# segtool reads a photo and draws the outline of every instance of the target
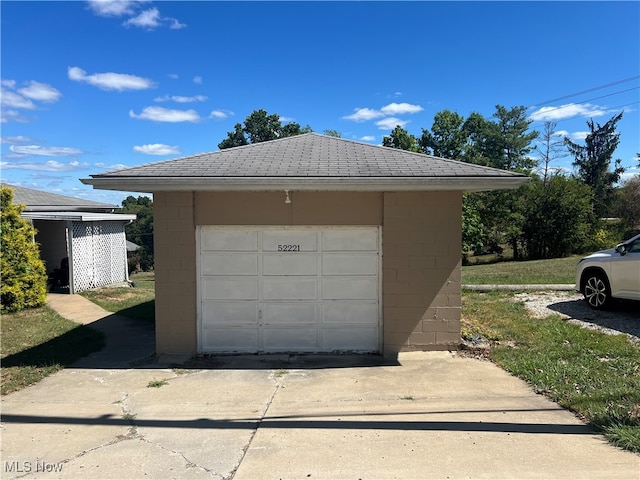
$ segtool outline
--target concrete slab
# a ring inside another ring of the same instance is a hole
[[[640,457],[613,447],[570,413],[535,393],[524,383],[491,363],[444,352],[402,354],[396,362],[376,356],[320,355],[234,356],[194,359],[177,368],[142,357],[152,344],[152,330],[91,308],[87,318],[107,335],[107,349],[24,390],[2,397],[2,446],[0,450],[2,478],[117,479],[121,478],[284,479],[386,479],[475,478],[640,479]],[[74,299],[65,316],[84,315],[84,297]]]
[[[402,367],[379,367],[373,371],[366,369],[303,371],[294,370],[281,377],[281,384],[233,479],[319,478],[324,479],[359,478],[505,478],[637,478],[640,473],[640,458],[612,447],[574,416],[541,396],[533,394],[524,383],[491,364],[444,353],[430,353],[402,361]],[[442,373],[452,373],[453,380],[441,385],[434,371],[435,366]]]

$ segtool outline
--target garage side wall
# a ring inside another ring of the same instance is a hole
[[[456,349],[460,342],[461,288],[460,278],[461,266],[461,224],[462,192],[397,192],[384,194],[383,245],[383,281],[384,355],[393,355],[400,351]]]
[[[154,254],[156,290],[155,308],[156,316],[156,353],[161,354],[196,354],[196,255],[195,232],[192,192],[154,192]]]

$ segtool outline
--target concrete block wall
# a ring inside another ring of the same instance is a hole
[[[196,323],[196,243],[192,192],[155,192],[154,197],[154,251],[156,291],[155,307],[156,313],[156,352],[160,354],[195,354],[197,350]]]
[[[382,225],[383,261],[383,342],[385,355],[393,355],[401,351],[454,349],[459,346],[461,305],[460,260],[462,192],[387,192],[383,194],[368,192],[292,192],[292,204],[285,204],[283,192],[236,192],[154,192],[154,224],[156,279],[156,351],[162,354],[195,354],[197,350],[197,330],[196,225]]]
[[[395,192],[384,194],[383,233],[383,305],[384,355],[393,355],[400,351],[457,349],[460,341],[461,295],[460,267],[462,192]]]

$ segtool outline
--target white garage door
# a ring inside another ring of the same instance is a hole
[[[199,254],[199,351],[203,353],[226,352],[315,352],[354,351],[373,352],[379,350],[379,300],[380,240],[378,227],[230,227],[202,226],[198,228]]]

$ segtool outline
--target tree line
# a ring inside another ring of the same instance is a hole
[[[420,135],[413,135],[399,125],[381,141],[384,146],[526,174],[532,178],[530,182],[516,190],[464,194],[463,207],[463,229],[462,248],[463,254],[488,252],[501,253],[508,247],[514,259],[538,259],[559,257],[607,247],[632,234],[640,223],[639,200],[640,192],[640,176],[636,175],[620,186],[619,182],[624,171],[620,159],[612,158],[621,138],[615,126],[622,119],[623,113],[616,114],[603,125],[587,120],[589,131],[582,145],[558,134],[555,122],[545,122],[542,132],[531,129],[532,120],[527,118],[525,106],[507,108],[497,104],[494,115],[489,119],[474,111],[466,118],[447,109],[436,113],[430,130],[423,127]],[[222,149],[296,135],[313,131],[309,125],[303,127],[294,122],[282,125],[278,114],[269,114],[264,110],[255,110],[217,145]],[[572,155],[574,172],[567,172],[555,167],[553,161]],[[340,132],[326,129],[324,134],[340,137]],[[618,222],[612,226],[606,218],[616,217]]]

